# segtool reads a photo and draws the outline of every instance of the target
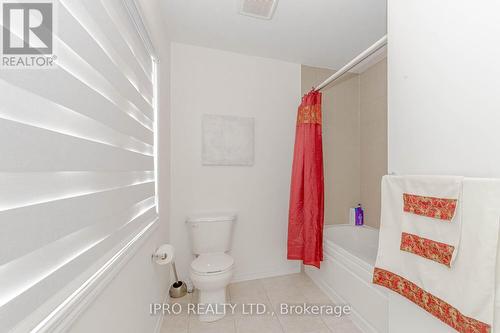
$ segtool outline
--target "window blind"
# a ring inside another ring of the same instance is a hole
[[[56,3],[54,41],[57,67],[49,69],[0,70],[0,331],[44,330],[42,324],[83,287],[141,237],[145,237],[156,225],[154,156],[155,120],[155,64],[122,0],[61,0]]]

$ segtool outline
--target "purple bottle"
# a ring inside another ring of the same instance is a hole
[[[355,224],[356,226],[360,226],[364,224],[364,212],[362,206],[361,208],[361,204],[357,204],[359,205],[355,208]]]

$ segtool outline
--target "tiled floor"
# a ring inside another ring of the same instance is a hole
[[[196,315],[189,314],[186,306],[182,314],[165,316],[162,333],[306,333],[361,333],[350,320],[349,316],[337,317],[330,315],[315,316],[311,315],[296,316],[279,314],[278,306],[282,303],[293,304],[332,304],[330,299],[303,273],[231,284],[228,289],[229,293],[228,300],[233,304],[242,304],[257,303],[266,304],[269,313],[261,315],[246,315],[241,312],[241,306],[237,306],[234,314],[229,314],[224,318],[213,323],[200,322]],[[172,301],[184,304],[196,302],[196,293]]]

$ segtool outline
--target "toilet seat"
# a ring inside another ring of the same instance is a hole
[[[233,268],[234,263],[234,259],[230,256],[224,253],[213,253],[211,254],[202,254],[197,257],[191,264],[191,268],[193,272],[199,275],[212,275],[225,272]]]

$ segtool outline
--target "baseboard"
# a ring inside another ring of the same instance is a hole
[[[317,286],[330,298],[333,302],[343,304],[347,304],[344,298],[343,298],[330,287],[327,283],[323,281],[323,279],[317,277],[316,274],[310,272],[306,270],[306,273]],[[361,332],[366,333],[378,333],[376,329],[371,325],[353,308],[351,308],[351,320]]]
[[[299,273],[301,272],[301,268],[298,264],[297,267],[286,267],[265,271],[255,272],[243,274],[236,274],[231,281],[232,283],[252,280],[259,279],[267,278],[284,275]]]

